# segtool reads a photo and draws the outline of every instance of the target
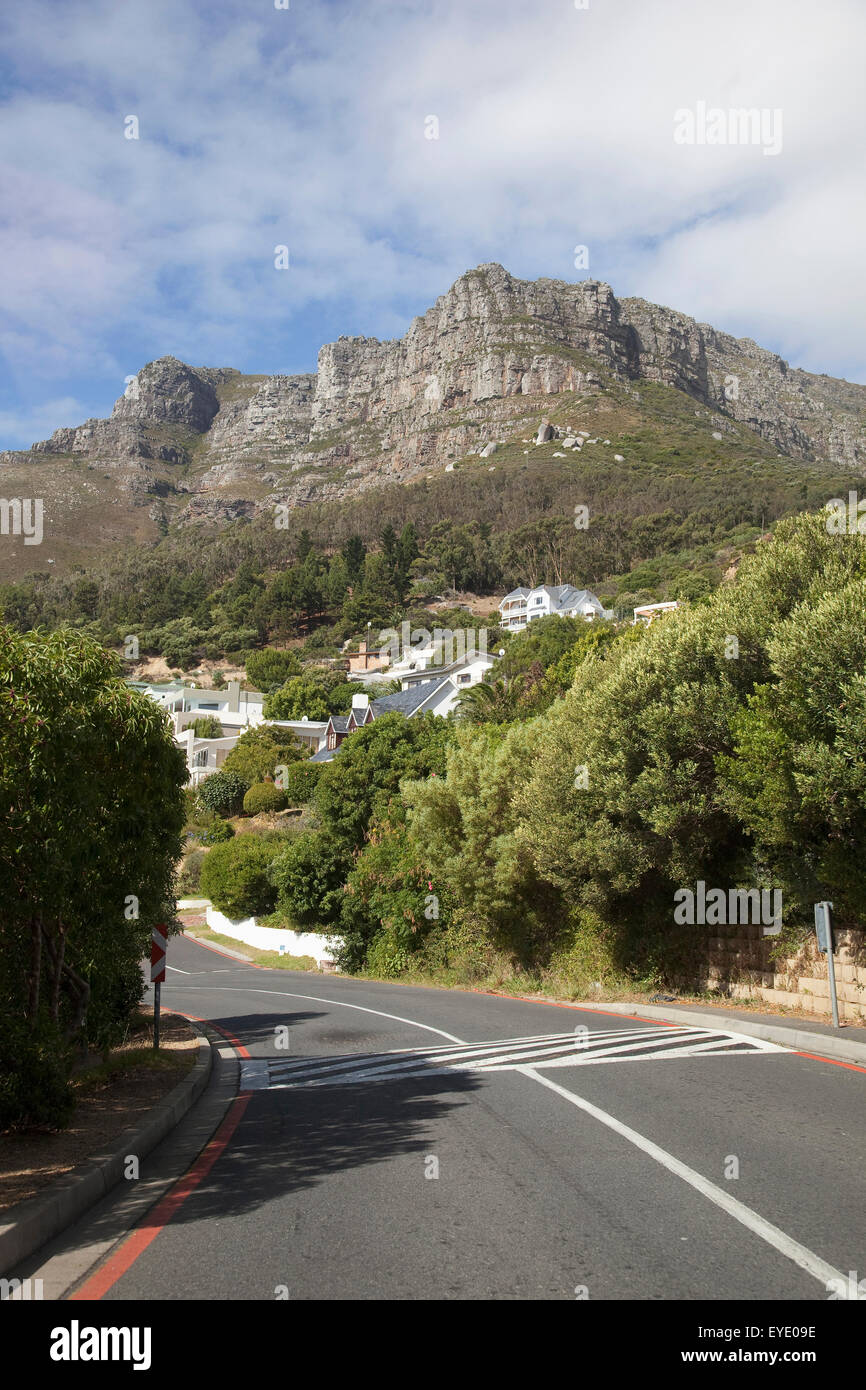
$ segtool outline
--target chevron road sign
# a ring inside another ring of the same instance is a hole
[[[167,943],[166,928],[164,923],[154,927],[152,931],[151,974],[151,982],[155,984],[164,982],[166,974],[166,949]]]
[[[166,971],[166,959],[167,937],[165,924],[159,924],[152,929],[151,974],[151,981],[154,986],[154,1049],[159,1050],[159,1031],[161,983],[165,981]]]

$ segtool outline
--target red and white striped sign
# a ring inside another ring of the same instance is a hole
[[[165,925],[161,924],[154,927],[152,931],[151,976],[151,983],[161,983],[165,981],[166,969],[166,950],[167,938]]]

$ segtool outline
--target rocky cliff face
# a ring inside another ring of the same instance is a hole
[[[618,300],[609,286],[598,282],[520,281],[496,264],[467,272],[397,341],[345,337],[320,349],[316,375],[249,377],[231,369],[193,368],[169,356],[145,366],[113,407],[111,417],[60,431],[28,452],[0,455],[0,477],[5,466],[19,476],[30,462],[44,473],[51,458],[103,470],[133,506],[162,498],[163,519],[243,515],[278,500],[296,504],[341,495],[443,466],[493,441],[533,428],[553,397],[588,399],[614,386],[631,389],[646,381],[677,388],[718,419],[746,426],[782,453],[807,461],[826,461],[866,474],[866,387],[799,371],[749,340],[737,340],[674,311],[636,299]]]

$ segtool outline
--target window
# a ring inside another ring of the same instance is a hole
[[[208,765],[208,750],[202,750],[195,753],[194,758],[194,766],[198,768],[205,767]]]
[[[458,676],[458,684],[466,684],[470,683],[471,677],[469,674],[462,674]]]

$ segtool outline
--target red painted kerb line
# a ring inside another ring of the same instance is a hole
[[[227,1029],[209,1019],[202,1018],[187,1012],[175,1011],[177,1015],[186,1019],[206,1024],[218,1032],[229,1041],[240,1056],[249,1059],[251,1055],[245,1046]]]
[[[101,1298],[125,1273],[175,1215],[187,1198],[208,1174],[229,1143],[243,1116],[252,1094],[247,1092],[237,1096],[216,1133],[188,1172],[145,1218],[142,1225],[136,1228],[99,1270],[77,1292],[70,1296],[70,1301],[96,1300]]]

